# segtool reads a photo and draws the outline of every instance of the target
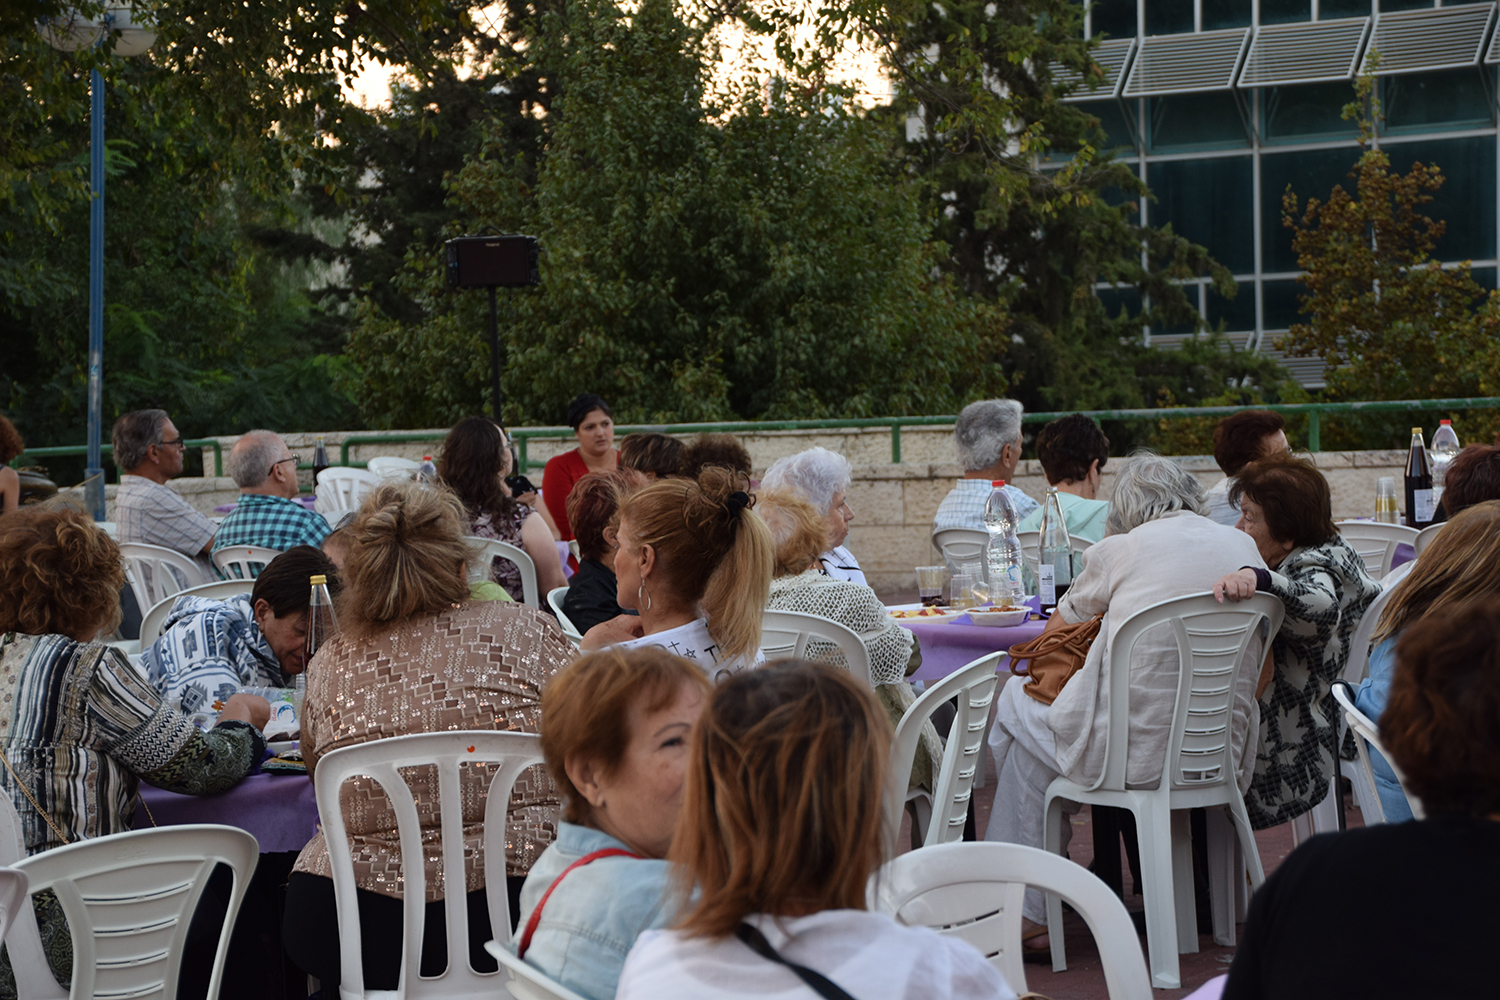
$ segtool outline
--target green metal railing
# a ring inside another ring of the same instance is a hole
[[[1249,408],[1272,410],[1287,416],[1304,415],[1308,420],[1307,448],[1313,452],[1321,451],[1321,429],[1323,416],[1383,413],[1500,409],[1500,396],[1417,400],[1341,402],[1240,406],[1188,407],[1079,411],[1100,421],[1181,419],[1224,416]],[[904,428],[953,425],[956,415],[848,419],[617,425],[616,434],[647,432],[670,434],[722,433],[760,433],[778,431],[859,429],[874,428],[890,430],[892,464],[902,462],[902,432]],[[350,460],[351,449],[361,445],[424,442],[440,443],[446,431],[394,431],[390,432],[362,432],[345,437],[340,446],[340,465],[361,467],[367,463]],[[565,440],[573,437],[572,429],[563,426],[513,428],[509,432],[519,448],[520,468],[527,471],[542,467],[545,463],[529,459],[529,444],[534,440]],[[63,446],[27,449],[10,464],[21,465],[25,459],[86,454],[86,446]],[[216,439],[197,439],[184,442],[190,448],[212,448],[214,455],[214,475],[223,475],[222,446]],[[1026,413],[1022,421],[1027,424],[1042,424],[1069,414],[1065,411]],[[300,468],[311,468],[311,464],[303,461]],[[110,445],[103,445],[103,452],[111,451]]]

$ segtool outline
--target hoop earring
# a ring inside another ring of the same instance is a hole
[[[638,588],[637,599],[638,597],[638,611],[645,612],[651,610],[652,604],[651,596],[644,586],[643,581]],[[640,607],[641,601],[644,594],[644,607]]]

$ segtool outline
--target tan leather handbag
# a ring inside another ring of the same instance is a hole
[[[1011,646],[1008,651],[1011,661],[1011,670],[1014,675],[1028,677],[1032,680],[1023,689],[1025,693],[1046,705],[1053,703],[1069,679],[1081,669],[1100,630],[1103,615],[1099,614],[1083,622],[1056,627],[1031,640]]]

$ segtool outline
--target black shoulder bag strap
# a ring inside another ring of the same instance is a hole
[[[786,966],[815,992],[826,1000],[854,1000],[853,997],[833,982],[814,970],[786,960],[774,949],[762,933],[755,926],[743,921],[736,930],[736,937],[758,954],[767,959]]]

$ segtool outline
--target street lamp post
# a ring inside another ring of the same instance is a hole
[[[87,465],[85,487],[85,501],[96,522],[105,520],[104,484],[101,447],[102,427],[102,394],[105,154],[104,108],[104,79],[97,67],[90,73],[90,164],[91,184],[90,227]],[[75,11],[63,17],[38,22],[38,31],[47,42],[61,51],[75,51],[101,45],[109,38],[115,36],[114,54],[130,56],[144,53],[154,41],[154,31],[135,20],[130,4],[108,6],[99,18],[84,18]]]

